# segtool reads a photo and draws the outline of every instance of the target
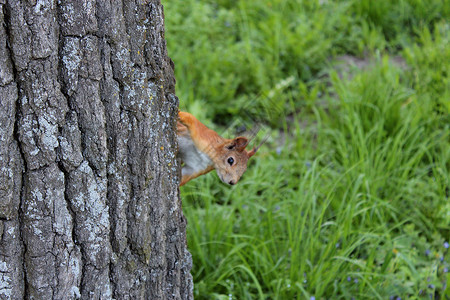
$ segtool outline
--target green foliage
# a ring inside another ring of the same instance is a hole
[[[431,0],[325,1],[280,0],[228,1],[168,0],[165,7],[169,54],[176,64],[177,90],[181,106],[218,130],[232,121],[245,121],[249,113],[264,119],[271,137],[254,158],[238,185],[231,187],[221,184],[216,175],[209,174],[191,182],[181,189],[184,212],[188,219],[188,244],[194,260],[195,299],[309,299],[313,296],[317,299],[435,299],[450,296],[449,259],[450,218],[449,183],[450,166],[449,19],[449,1]],[[343,54],[365,61],[364,67],[337,68],[334,59]]]
[[[180,79],[177,85],[177,93],[182,101],[182,108],[189,110],[197,101],[217,123],[225,124],[231,117],[242,116],[242,108],[249,105],[261,109],[272,109],[273,101],[268,104],[264,100],[269,92],[280,82],[292,76],[299,81],[314,82],[329,64],[329,60],[336,55],[346,53],[362,56],[366,53],[388,49],[394,52],[410,43],[422,28],[433,30],[436,23],[450,17],[448,0],[380,0],[376,1],[366,0],[329,1],[325,0],[231,1],[168,0],[165,4],[168,47],[169,54],[176,63],[176,77]],[[276,103],[286,108],[294,95],[288,92],[278,95]]]
[[[450,15],[448,0],[436,0],[432,1],[426,0],[386,0],[382,1],[360,0],[355,0],[352,4],[352,11],[359,17],[367,22],[371,27],[379,28],[387,40],[391,42],[393,46],[402,46],[409,40],[409,36],[414,33],[414,29],[422,27],[432,27],[436,21],[448,19]]]
[[[410,47],[406,48],[404,52],[405,59],[412,69],[410,77],[414,82],[416,88],[422,97],[426,97],[428,101],[433,103],[433,108],[435,113],[444,114],[448,114],[450,110],[450,81],[449,77],[450,69],[450,48],[449,23],[441,22],[434,27],[432,32],[429,28],[425,27],[418,32],[417,42]],[[442,97],[437,97],[434,95],[442,95]],[[427,113],[433,113],[431,110]]]

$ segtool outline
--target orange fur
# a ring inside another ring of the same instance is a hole
[[[182,178],[180,186],[197,177],[205,174],[215,169],[221,180],[225,183],[232,185],[238,182],[238,181],[247,168],[247,161],[256,151],[256,149],[249,151],[244,150],[248,143],[247,137],[238,137],[234,139],[227,139],[223,138],[214,131],[210,129],[203,124],[192,115],[186,112],[179,112],[179,121],[177,124],[179,147],[179,154],[184,164],[182,172]]]
[[[194,173],[191,175],[183,176],[181,182],[180,181],[180,186],[182,186],[192,179],[194,179],[200,176],[208,173],[214,169],[214,167],[212,166],[196,173]]]

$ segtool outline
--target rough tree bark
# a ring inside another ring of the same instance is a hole
[[[69,1],[44,0],[16,1],[0,0],[0,291],[0,299],[192,299],[191,257],[186,248],[185,222],[178,193],[179,168],[176,156],[176,121],[178,101],[174,93],[173,65],[167,55],[164,33],[164,16],[160,1],[73,0]]]

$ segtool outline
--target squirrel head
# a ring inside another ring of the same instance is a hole
[[[250,151],[245,150],[245,149],[249,142],[247,138],[242,136],[227,140],[222,144],[219,147],[216,152],[218,156],[213,159],[217,173],[222,182],[227,184],[232,185],[236,184],[239,180],[244,172],[246,171],[248,159],[256,153],[257,149],[256,147]]]

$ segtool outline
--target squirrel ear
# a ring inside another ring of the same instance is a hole
[[[268,134],[258,146],[253,148],[251,151],[247,151],[247,154],[248,158],[252,157],[258,150],[267,140],[269,136]]]
[[[230,150],[236,149],[236,150],[240,152],[243,151],[248,144],[248,139],[244,137],[238,137],[234,139],[233,139],[230,144],[226,145],[226,148]]]
[[[251,151],[247,151],[247,154],[248,158],[252,157],[256,153],[258,149],[257,148],[253,148]]]
[[[245,137],[238,137],[234,139],[235,144],[236,142],[236,147],[239,152],[243,151],[248,144],[249,142],[247,138]]]

